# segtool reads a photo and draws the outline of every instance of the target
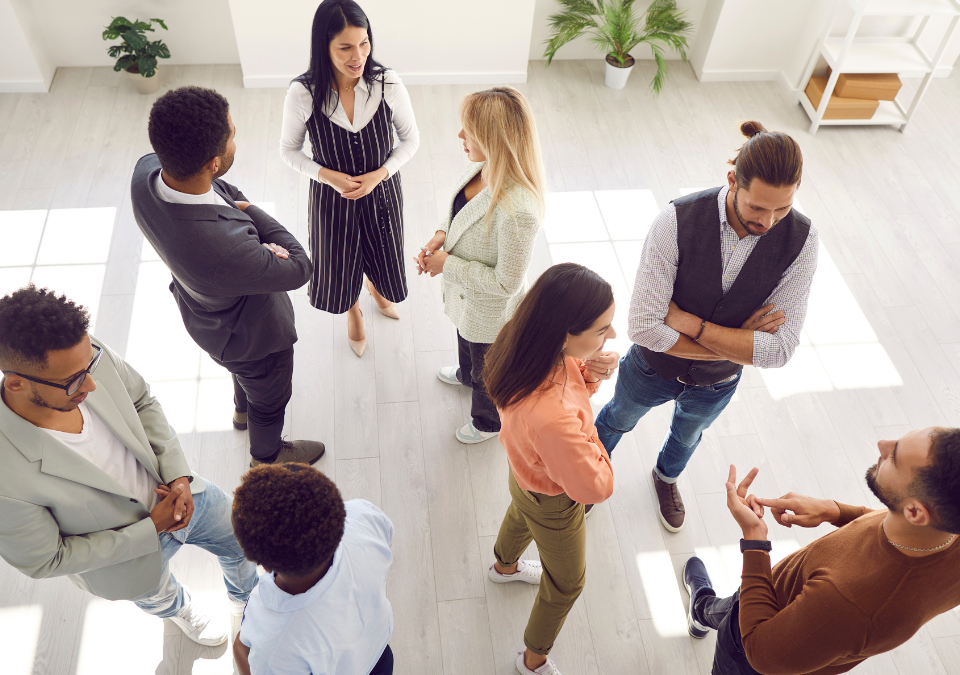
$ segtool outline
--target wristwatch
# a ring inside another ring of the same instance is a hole
[[[746,540],[741,537],[740,546],[741,553],[751,550],[755,550],[764,551],[769,553],[772,549],[772,543],[768,540]]]

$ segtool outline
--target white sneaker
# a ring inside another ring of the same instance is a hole
[[[453,385],[462,385],[462,383],[458,380],[456,376],[459,366],[449,366],[445,367],[442,367],[438,370],[437,375],[439,380],[445,383]]]
[[[495,565],[490,566],[488,575],[491,580],[496,583],[523,582],[534,585],[539,585],[543,571],[540,561],[532,560],[520,560],[518,563],[517,572],[509,575],[502,574],[497,571]]]
[[[242,617],[246,607],[246,603],[233,600],[228,597],[228,604],[230,609],[230,613],[232,617]]]
[[[499,435],[499,432],[485,432],[477,430],[471,419],[468,423],[457,430],[456,435],[457,440],[465,444],[474,444],[483,442]]]
[[[517,671],[524,675],[561,675],[555,664],[549,657],[544,664],[534,670],[527,668],[524,661],[524,653],[522,650],[518,655],[516,662]]]
[[[201,645],[208,646],[219,646],[228,640],[228,634],[222,627],[212,624],[211,619],[202,613],[196,605],[188,597],[188,602],[176,617],[171,617],[171,621],[175,623],[185,634],[191,640]]]

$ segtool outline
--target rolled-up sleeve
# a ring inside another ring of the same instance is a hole
[[[754,330],[753,341],[753,365],[762,368],[778,368],[784,366],[792,357],[800,341],[800,335],[804,324],[813,277],[818,263],[819,241],[817,230],[812,224],[804,245],[799,255],[783,274],[778,284],[764,304],[773,304],[775,311],[784,311],[785,321],[774,334]]]
[[[674,346],[679,338],[679,333],[664,323],[672,296],[679,263],[679,251],[677,241],[677,224],[675,206],[671,203],[655,218],[646,239],[636,277],[628,320],[628,335],[634,343],[656,352],[665,352]]]
[[[283,111],[280,146],[280,153],[284,162],[293,169],[319,182],[319,171],[321,167],[303,152],[307,129],[307,122],[312,114],[313,104],[312,98],[306,87],[299,82],[293,82],[289,88],[285,98]]]

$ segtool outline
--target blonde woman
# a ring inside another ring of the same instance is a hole
[[[499,434],[501,419],[481,380],[485,354],[524,296],[526,275],[545,207],[545,179],[536,127],[529,104],[520,92],[510,87],[497,87],[467,95],[461,106],[462,129],[458,135],[468,158],[473,162],[457,183],[444,223],[415,259],[419,273],[444,274],[441,283],[445,311],[458,330],[459,366],[445,366],[438,371],[439,380],[452,385],[462,384],[473,389],[471,420],[456,431],[456,439],[465,444],[480,443]]]

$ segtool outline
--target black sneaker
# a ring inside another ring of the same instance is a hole
[[[684,564],[683,575],[684,585],[690,599],[687,614],[688,633],[694,638],[701,639],[706,637],[710,629],[699,622],[694,616],[694,606],[698,593],[707,592],[715,596],[708,573],[702,560],[697,557],[692,557]]]

